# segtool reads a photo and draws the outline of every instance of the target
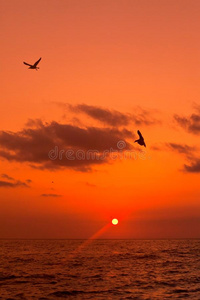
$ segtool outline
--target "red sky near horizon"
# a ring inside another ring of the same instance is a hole
[[[0,2],[0,22],[2,30],[1,43],[1,95],[0,108],[1,112],[0,129],[0,238],[89,238],[100,232],[99,238],[191,238],[200,237],[200,191],[199,187],[200,165],[200,105],[199,101],[200,87],[200,69],[199,64],[200,42],[199,38],[200,22],[200,2],[196,0],[145,0],[123,0],[24,1],[11,0]],[[96,150],[101,156],[106,151],[105,159],[86,159],[77,155],[85,155],[92,150]],[[147,148],[134,144],[138,129],[143,133]],[[42,57],[39,71],[29,70],[23,62],[33,63]],[[119,224],[102,231],[113,218],[118,218]],[[55,154],[56,146],[59,152],[55,159],[49,156],[49,151]],[[68,159],[65,154],[69,150],[73,151],[73,159]],[[116,158],[112,150],[121,154]],[[120,151],[118,145],[124,146]],[[128,155],[132,152],[132,160]]]

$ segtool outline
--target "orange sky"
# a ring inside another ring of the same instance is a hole
[[[139,238],[200,237],[199,177],[200,173],[199,138],[200,131],[199,80],[200,76],[199,59],[200,2],[196,0],[140,0],[81,0],[65,1],[12,0],[0,2],[1,48],[0,154],[0,238],[90,238],[115,217],[119,219],[119,225],[109,227],[98,238]],[[128,149],[136,154],[136,159],[128,159],[122,151],[122,159],[114,159],[110,156],[101,162],[74,159],[71,163],[65,158],[53,161],[48,158],[48,152],[58,146],[60,150],[94,150],[105,151],[117,146],[117,141],[125,141]],[[147,146],[143,159],[141,157],[141,147],[134,143],[138,129],[143,133]],[[29,70],[22,62],[33,63],[42,56],[39,71]]]

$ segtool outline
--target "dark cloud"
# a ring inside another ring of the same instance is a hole
[[[41,194],[41,197],[62,197],[62,195],[56,194]]]
[[[30,183],[32,181],[27,181],[26,179],[26,182],[25,182],[18,180],[17,180],[10,176],[4,173],[5,174],[1,174],[1,177],[6,179],[10,181],[0,181],[0,187],[12,187],[10,188],[14,187],[12,188],[17,187],[28,187],[30,186],[26,183]],[[10,182],[11,181],[13,182]]]
[[[170,150],[176,152],[181,155],[189,162],[188,164],[184,164],[181,170],[182,171],[190,173],[199,173],[200,171],[200,159],[196,157],[197,154],[199,150],[197,147],[191,146],[184,144],[171,143],[167,143],[154,148],[153,150],[163,151],[161,150]]]
[[[157,119],[153,116],[155,112],[154,110],[147,110],[140,108],[138,108],[136,113],[133,115],[132,120],[133,121],[135,125],[140,126],[144,125],[145,126],[149,126],[159,124],[163,123],[161,121]]]
[[[200,159],[196,157],[195,156],[198,150],[196,147],[193,147],[186,145],[172,143],[168,143],[170,144],[167,144],[169,148],[179,153],[184,155],[185,157],[189,162],[189,164],[184,164],[183,167],[182,171],[184,171],[190,173],[199,173],[200,171]]]
[[[195,107],[196,113],[191,114],[191,115],[186,117],[184,116],[174,115],[174,120],[183,128],[187,131],[194,134],[200,134],[200,107],[198,106]]]
[[[0,181],[0,187],[14,188],[19,187],[29,187],[25,182],[19,181],[14,182]]]
[[[150,149],[154,151],[162,151],[163,150],[163,146],[159,145],[152,145],[154,146],[150,146]]]
[[[184,164],[184,171],[188,172],[189,173],[200,173],[200,158],[195,158],[197,159],[193,159],[190,164],[191,165]]]
[[[96,106],[87,105],[85,104],[73,105],[67,104],[63,104],[65,108],[67,108],[71,111],[75,113],[84,113],[89,116],[96,120],[97,120],[104,124],[111,126],[126,126],[131,123],[132,123],[138,126],[146,125],[147,126],[156,124],[161,122],[153,118],[153,111],[148,111],[141,108],[137,108],[135,113],[124,113],[114,110],[109,110],[109,109]],[[61,106],[62,104],[57,104]]]
[[[30,179],[26,179],[27,184],[28,183],[32,183],[32,180]]]
[[[30,127],[43,127],[43,123],[41,119],[28,119],[28,120],[25,125],[25,126]]]
[[[185,155],[188,156],[189,156],[194,153],[197,149],[194,147],[189,146],[184,144],[170,143],[165,144],[168,145],[166,146],[172,150]]]
[[[1,174],[1,177],[12,181],[13,179],[14,181],[14,178],[6,174]]]
[[[125,126],[129,124],[131,120],[131,115],[122,113],[114,110],[112,111],[108,109],[100,108],[102,107],[90,106],[85,104],[81,104],[75,106],[69,105],[69,107],[71,111],[84,113],[93,118],[99,121],[108,125],[115,126]]]
[[[66,167],[85,172],[89,171],[93,165],[107,163],[109,160],[109,152],[102,159],[102,155],[104,151],[120,150],[117,147],[119,141],[124,141],[126,146],[123,150],[128,150],[132,149],[131,144],[126,141],[126,138],[133,138],[133,133],[125,129],[109,128],[89,127],[83,128],[67,124],[61,124],[56,122],[46,123],[42,123],[37,120],[34,128],[34,121],[28,123],[31,123],[31,128],[26,127],[21,131],[16,132],[4,131],[0,131],[0,157],[11,161],[24,162],[28,162],[31,167],[42,169],[55,169],[61,167]]]
[[[191,155],[193,155],[198,149],[196,147],[187,145],[185,144],[181,144],[175,143],[169,142],[171,143],[164,143],[156,144],[152,146],[151,147],[152,150],[157,151],[166,151],[170,150],[176,152],[180,154],[182,154],[188,157]]]

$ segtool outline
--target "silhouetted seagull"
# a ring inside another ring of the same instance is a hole
[[[40,62],[41,58],[32,65],[25,62],[23,62],[24,64],[29,66],[29,69],[35,69],[36,70],[40,68],[38,67],[37,66],[39,62]]]
[[[140,145],[146,147],[146,145],[144,141],[144,139],[140,131],[138,130],[137,132],[139,136],[139,139],[134,141],[135,142],[136,142]]]

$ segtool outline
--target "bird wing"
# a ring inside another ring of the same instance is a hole
[[[42,59],[40,58],[39,60],[34,63],[33,67],[36,67],[40,61]]]
[[[24,64],[29,66],[32,67],[32,65],[25,62],[23,62]]]
[[[138,130],[137,132],[140,138],[143,139],[143,137],[140,131]]]

